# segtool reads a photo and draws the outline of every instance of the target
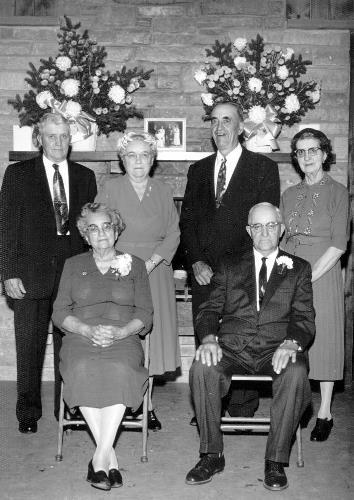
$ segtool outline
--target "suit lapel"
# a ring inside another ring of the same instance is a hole
[[[70,212],[75,213],[74,207],[75,207],[78,198],[77,197],[77,190],[78,186],[77,177],[77,173],[75,168],[72,164],[72,162],[68,160],[68,167],[69,189],[69,215],[70,217]]]
[[[242,268],[244,271],[241,281],[244,285],[245,290],[249,298],[249,301],[253,308],[256,315],[257,313],[257,309],[256,286],[255,267],[255,263],[253,251],[244,254],[242,258]]]
[[[55,216],[53,204],[51,195],[46,174],[45,169],[43,162],[42,157],[35,158],[35,165],[34,169],[36,178],[36,184],[38,187],[39,197],[40,199],[46,207],[46,211],[50,212],[52,213],[53,221],[55,221]]]
[[[271,274],[267,283],[265,294],[261,306],[261,310],[266,306],[271,298],[286,276],[288,271],[285,268],[281,271],[275,260]],[[279,249],[277,258],[283,254]]]

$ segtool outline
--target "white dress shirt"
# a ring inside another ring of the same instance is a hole
[[[242,148],[240,144],[238,144],[235,149],[230,152],[226,157],[226,179],[224,192],[226,190],[242,153]],[[214,175],[214,190],[216,196],[217,179],[221,164],[224,158],[224,156],[218,150],[215,162]]]
[[[43,161],[45,169],[46,175],[51,196],[53,205],[54,206],[53,180],[55,171],[53,164],[59,165],[59,171],[63,180],[67,203],[69,212],[69,198],[70,200],[69,191],[69,181],[68,166],[67,159],[59,163],[51,161],[43,155]],[[60,233],[57,234],[60,235]],[[66,233],[69,234],[71,233]]]
[[[256,287],[257,308],[258,312],[260,308],[259,303],[259,274],[262,264],[262,259],[264,256],[253,247],[253,251],[255,260],[255,265]],[[271,253],[271,254],[267,256],[266,264],[267,270],[267,281],[268,281],[278,254],[278,248]]]

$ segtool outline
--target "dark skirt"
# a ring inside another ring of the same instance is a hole
[[[60,356],[60,372],[64,382],[64,400],[70,408],[77,406],[84,406],[98,408],[119,404],[136,409],[140,406],[146,388],[148,373],[144,366],[144,354],[139,336],[135,335],[116,342],[112,346],[103,348],[95,346],[86,338],[77,334],[68,334],[64,336]]]

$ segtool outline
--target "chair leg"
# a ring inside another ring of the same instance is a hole
[[[64,410],[63,389],[63,381],[61,384],[60,405],[59,415],[58,428],[58,434],[57,453],[55,459],[57,462],[62,461],[63,457],[62,455],[63,437],[63,428]]]
[[[301,426],[299,423],[299,425],[296,432],[297,454],[297,466],[300,467],[304,467],[304,463],[302,447],[302,437]]]
[[[148,460],[147,451],[148,427],[148,413],[150,388],[149,386],[150,382],[148,377],[147,387],[144,395],[143,404],[142,427],[142,451],[141,462],[145,464]],[[149,357],[150,349],[150,334],[145,335],[144,358],[145,359],[144,364],[145,368],[149,371],[149,367],[150,355]]]

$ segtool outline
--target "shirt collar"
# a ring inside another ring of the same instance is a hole
[[[279,250],[278,246],[272,253],[267,256],[267,260],[266,262],[268,271],[269,270],[271,270],[273,268],[276,257],[277,258]],[[261,260],[264,256],[261,253],[254,248],[253,247],[253,251],[256,263],[260,263],[263,261]]]
[[[224,158],[226,158],[227,163],[231,164],[236,165],[242,153],[242,148],[239,142],[238,144],[226,157],[223,156],[220,151],[217,151],[217,163],[221,162]]]
[[[43,154],[42,159],[43,157],[43,163],[46,168],[51,167],[52,167],[53,164],[55,164],[59,165],[59,169],[62,168],[67,168],[68,164],[67,160],[66,159],[60,162],[54,162],[50,160]]]

